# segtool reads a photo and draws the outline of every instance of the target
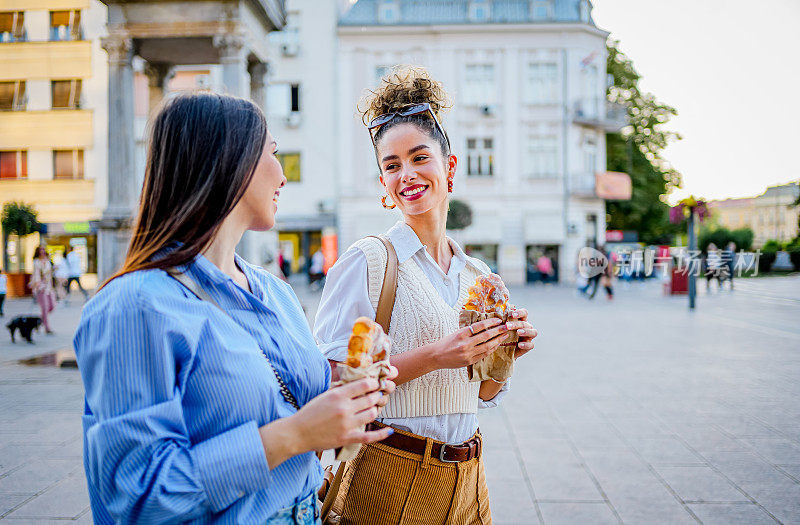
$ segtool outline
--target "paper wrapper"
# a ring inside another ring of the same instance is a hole
[[[514,367],[514,354],[518,340],[517,331],[512,331],[497,350],[482,359],[468,368],[470,381],[475,382],[491,379],[502,382],[506,380],[512,376]],[[480,321],[493,317],[497,317],[507,322],[510,314],[499,315],[494,313],[490,314],[469,310],[461,310],[459,317],[459,326],[463,328]]]
[[[386,360],[376,362],[366,367],[353,368],[343,363],[338,363],[337,366],[340,380],[336,383],[336,386],[367,378],[371,378],[375,379],[379,382],[387,376],[390,369],[390,363],[387,358]],[[335,460],[340,461],[348,461],[355,458],[359,450],[361,445],[357,443],[344,446],[336,452]]]

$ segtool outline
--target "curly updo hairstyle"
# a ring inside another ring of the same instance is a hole
[[[398,65],[382,78],[377,89],[368,93],[357,106],[362,116],[362,120],[366,126],[376,117],[401,110],[412,105],[424,103],[430,104],[432,110],[441,122],[441,112],[451,107],[448,96],[441,83],[433,79],[425,68],[420,66]],[[416,126],[439,143],[443,157],[447,159],[450,153],[446,138],[439,130],[428,112],[405,117],[397,116],[379,128],[374,137],[376,146],[387,131],[398,124],[410,123]]]

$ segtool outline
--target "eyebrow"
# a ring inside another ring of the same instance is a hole
[[[414,147],[409,150],[408,149],[407,155],[411,155],[416,152],[423,149],[430,149],[428,145],[423,144]],[[384,157],[381,162],[385,162],[388,160],[399,159],[399,156],[395,155],[391,155]]]

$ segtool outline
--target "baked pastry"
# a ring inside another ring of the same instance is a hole
[[[469,288],[467,298],[459,316],[459,324],[462,328],[493,317],[499,318],[504,322],[508,322],[515,308],[509,301],[511,295],[499,275],[493,274],[482,275],[477,278],[475,284]],[[518,340],[517,331],[510,331],[497,350],[474,364],[468,367],[468,373],[471,381],[480,381],[491,379],[503,382],[513,374],[514,354]]]

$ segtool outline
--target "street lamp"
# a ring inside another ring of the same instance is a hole
[[[670,221],[674,223],[679,223],[685,220],[687,224],[689,260],[688,275],[688,286],[689,306],[690,310],[695,310],[696,294],[696,281],[691,262],[697,253],[697,242],[695,222],[695,217],[697,217],[697,221],[702,222],[710,214],[707,204],[704,200],[691,196],[682,200],[675,206],[670,209]]]

